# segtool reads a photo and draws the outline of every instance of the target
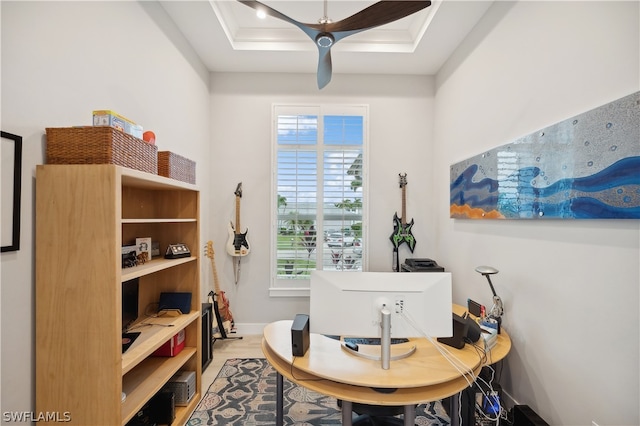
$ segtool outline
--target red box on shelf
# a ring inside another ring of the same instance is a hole
[[[185,344],[185,330],[183,329],[175,335],[168,341],[159,348],[152,354],[153,356],[168,357],[172,357],[177,355],[184,348]]]

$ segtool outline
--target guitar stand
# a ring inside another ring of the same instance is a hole
[[[212,333],[212,339],[211,337],[212,345],[218,340],[240,340],[244,337],[240,336],[230,336],[230,334],[235,334],[235,331],[231,332],[227,332],[218,328],[216,333]]]
[[[229,336],[229,333],[224,333],[227,335],[222,337],[217,337],[213,336],[212,339],[212,344],[216,344],[214,343],[218,340],[239,340],[243,339],[243,336]]]

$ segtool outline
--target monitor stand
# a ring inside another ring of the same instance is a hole
[[[380,312],[381,324],[381,355],[377,355],[369,354],[354,350],[343,343],[342,346],[343,350],[360,357],[373,360],[380,360],[382,369],[388,370],[390,367],[390,362],[411,356],[416,350],[416,346],[414,345],[407,349],[397,354],[391,355],[391,314],[387,308],[383,306]]]

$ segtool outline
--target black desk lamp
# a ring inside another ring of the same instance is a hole
[[[488,317],[496,320],[498,324],[498,333],[500,330],[501,318],[504,312],[503,308],[503,304],[501,298],[497,294],[491,281],[490,276],[499,272],[497,269],[490,266],[479,266],[474,270],[486,277],[488,281],[493,294],[493,305],[491,309],[488,314]]]

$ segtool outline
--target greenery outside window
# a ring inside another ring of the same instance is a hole
[[[307,295],[311,270],[365,271],[365,254],[366,192],[366,141],[368,117],[368,108],[364,106],[319,105],[315,106],[275,105],[273,112],[273,190],[272,274],[271,295]]]

